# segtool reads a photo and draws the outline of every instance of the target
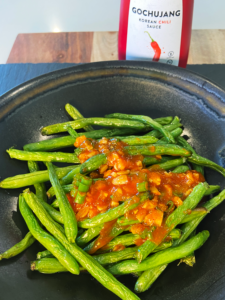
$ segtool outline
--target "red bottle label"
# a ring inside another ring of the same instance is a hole
[[[126,59],[129,60],[146,60],[157,61],[178,66],[180,57],[181,35],[182,30],[183,8],[183,4],[182,0],[131,0],[129,9],[128,28],[127,38]]]

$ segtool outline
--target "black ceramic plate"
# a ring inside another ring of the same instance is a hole
[[[198,153],[222,165],[219,153],[223,148],[225,143],[225,92],[205,79],[185,70],[165,65],[143,62],[105,62],[79,66],[50,73],[30,81],[12,90],[0,98],[0,175],[2,179],[11,176],[27,172],[26,163],[10,159],[4,150],[14,145],[21,150],[24,144],[45,139],[39,133],[40,127],[55,123],[70,120],[64,109],[65,104],[69,102],[77,107],[86,117],[103,116],[108,113],[117,112],[137,114],[145,114],[155,118],[169,115],[181,117],[185,129],[184,133],[190,137],[190,141]],[[225,203],[215,210],[199,225],[199,230],[206,229],[210,231],[211,236],[204,246],[196,252],[197,264],[192,268],[183,264],[177,267],[177,262],[171,264],[155,283],[150,290],[140,295],[141,299],[174,299],[225,299]],[[29,271],[30,261],[34,260],[40,247],[36,243],[24,253],[10,260],[0,262],[0,299],[14,300],[39,299],[57,300],[61,299],[70,300],[118,299],[115,295],[101,286],[97,281],[87,274],[76,276],[65,273],[53,275],[45,275]],[[28,230],[17,208],[17,200],[20,190],[0,190],[0,252],[4,251],[20,240]],[[225,180],[220,174],[207,169],[206,176],[209,183],[225,186]],[[130,275],[119,278],[125,284],[132,290],[136,279]]]

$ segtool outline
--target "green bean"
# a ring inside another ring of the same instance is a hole
[[[204,216],[209,213],[209,211],[203,207],[199,207],[199,208],[194,209],[191,213],[186,215],[180,223],[181,224],[189,222],[193,220],[202,216]]]
[[[129,248],[119,251],[107,253],[93,256],[93,257],[99,264],[104,265],[105,265],[118,262],[122,260],[133,258],[135,252],[137,247],[131,247],[133,248]],[[41,260],[32,262],[31,267],[32,271],[36,270],[42,273],[46,273],[51,274],[58,272],[67,272],[67,268],[66,270],[59,262],[56,258],[52,258],[48,257],[47,260],[45,255],[44,257],[40,257]]]
[[[189,167],[186,165],[182,165],[177,167],[171,172],[174,173],[184,173],[189,170]]]
[[[30,232],[28,232],[24,239],[23,239],[18,243],[8,250],[6,251],[2,254],[0,254],[0,260],[4,258],[7,259],[11,257],[13,257],[17,255],[25,250],[31,245],[35,242],[35,239]],[[45,191],[45,187],[42,183],[40,184],[36,184],[34,185],[38,196],[43,198],[43,201],[46,201],[47,199]],[[28,163],[28,167],[30,171],[30,172],[34,172],[39,171],[38,163],[31,161],[29,162]]]
[[[175,241],[174,244],[174,246],[178,245],[185,241],[189,236],[196,228],[206,215],[204,215],[200,217],[195,219],[192,221],[184,224],[181,228],[181,229],[183,233],[180,239]],[[211,199],[202,205],[206,210],[210,212],[211,210],[217,206],[222,202],[225,200],[225,190],[223,190],[219,195]]]
[[[162,125],[166,125],[170,124],[173,119],[173,117],[171,116],[166,116],[168,117],[163,117],[155,118],[154,121],[157,122]]]
[[[77,223],[75,215],[73,210],[63,190],[57,177],[53,166],[51,163],[47,163],[47,169],[48,167],[50,181],[55,191],[56,196],[59,202],[59,207],[63,217],[64,223],[65,233],[70,243],[75,243],[75,241],[77,234]]]
[[[136,240],[140,238],[140,235],[136,234],[128,233],[130,234],[127,234],[116,237],[110,242],[99,250],[104,251],[112,250],[115,246],[119,245],[130,246],[135,244]],[[169,233],[168,237],[172,239],[176,239],[181,237],[181,231],[178,229],[174,229]],[[156,251],[160,251],[161,247],[164,249],[168,246],[168,243],[163,243],[157,247],[153,252]]]
[[[72,190],[70,192],[70,196],[74,198],[75,199],[77,195],[78,191],[78,189],[75,185]],[[86,194],[85,195],[86,197]]]
[[[89,186],[84,184],[80,182],[79,184],[78,191],[84,192],[84,193],[88,192],[89,188]]]
[[[74,187],[74,194],[75,195],[71,194],[75,199],[75,202],[81,204],[85,201],[86,195],[90,187],[90,185],[82,184],[84,183],[80,182],[79,183],[77,191]]]
[[[164,264],[169,263],[173,261],[189,255],[194,251],[198,249],[205,243],[209,236],[209,232],[205,230],[201,232],[181,245],[176,247],[167,249],[151,256],[140,263],[134,260],[127,260],[123,262],[118,263],[108,267],[107,270],[114,275],[118,275],[127,274],[133,272],[146,271],[144,270],[155,268]]]
[[[148,183],[147,181],[144,181],[136,184],[138,192],[147,192],[149,190]]]
[[[183,258],[182,258],[178,264],[178,266],[182,263],[184,263],[188,265],[189,266],[193,267],[193,266],[195,263],[196,262],[195,258],[195,254],[193,251],[190,255],[186,256]],[[196,235],[196,230],[195,230],[190,234],[189,238],[191,238]]]
[[[221,174],[225,177],[225,169],[219,165],[205,158],[193,153],[188,159],[188,161],[197,165],[204,166],[212,169],[215,170]]]
[[[81,164],[80,166],[77,166],[77,168],[75,168],[69,172],[63,177],[62,178],[60,181],[60,183],[62,186],[65,185],[72,183],[73,179],[75,175],[80,173],[81,168]]]
[[[50,207],[50,210],[48,203],[47,203],[42,200],[38,198],[37,197],[34,193],[30,192],[30,190],[29,189],[25,189],[23,193],[24,198],[31,197],[35,200],[33,201],[38,201],[48,213],[54,221],[55,222],[55,226],[57,226],[60,231],[64,234],[65,234],[64,227],[61,225],[63,221],[61,215],[56,211],[59,215],[57,215],[51,210],[54,210],[54,208]],[[61,220],[61,224],[59,224],[60,222]]]
[[[66,194],[70,192],[73,188],[75,186],[72,184],[68,184],[70,185],[63,185],[62,187],[64,191]],[[53,198],[51,197],[55,196],[55,193],[53,188],[50,188],[46,194],[47,194],[48,198]],[[58,207],[57,205],[56,207]]]
[[[169,170],[173,168],[181,165],[186,162],[186,158],[182,157],[184,158],[173,159],[175,160],[170,160],[166,162],[154,165],[153,165],[147,169],[150,171],[163,170]]]
[[[76,139],[70,136],[63,136],[65,137],[61,137],[45,140],[38,142],[30,143],[25,145],[23,148],[26,151],[36,152],[41,151],[51,151],[74,146],[75,140]],[[86,135],[86,133],[83,134]]]
[[[90,158],[81,165],[80,173],[82,174],[89,173],[99,168],[101,165],[106,163],[107,162],[107,158],[105,154],[99,154]]]
[[[180,229],[176,228],[175,228],[169,233],[168,237],[174,240],[177,239],[179,239],[181,237],[182,233]]]
[[[122,119],[131,120],[133,119],[133,115],[124,114],[118,113],[114,113],[112,114],[107,115],[104,117],[111,118],[117,118]],[[155,122],[157,122],[162,125],[166,125],[170,124],[173,119],[173,117],[169,116],[167,117],[162,117],[154,119]]]
[[[61,272],[68,272],[66,268],[55,258],[54,258],[48,257],[50,258],[45,258],[31,262],[31,266],[30,267],[31,271],[37,271],[44,274],[53,274]],[[79,270],[82,271],[86,271],[86,269],[80,266],[79,265]]]
[[[162,242],[159,246],[155,248],[152,252],[153,253],[159,252],[171,247],[172,245],[172,241],[167,241],[169,242]],[[136,252],[137,254],[137,251]]]
[[[106,265],[118,262],[122,260],[133,258],[136,250],[137,250],[137,247],[131,247],[133,248],[128,248],[124,249],[124,250],[107,253],[96,255],[93,256],[93,257],[98,263],[102,265]]]
[[[141,122],[128,120],[115,119],[105,118],[90,118],[84,119],[86,118],[82,119],[79,119],[79,120],[62,123],[47,126],[47,127],[42,128],[41,132],[43,136],[44,135],[49,135],[61,132],[65,132],[67,131],[67,127],[68,125],[72,127],[74,129],[81,129],[88,125],[94,125],[117,128],[115,127],[130,128],[139,130],[143,130],[149,128],[149,126],[147,126]]]
[[[135,291],[138,292],[142,292],[144,291],[154,282],[167,266],[168,265],[164,265],[165,268],[161,268],[163,267],[162,265],[160,270],[159,266],[150,272],[150,270],[145,271],[142,275],[138,280],[135,286]],[[175,247],[183,243],[193,232],[204,218],[207,215],[204,215],[198,218],[197,218],[190,222],[184,224],[181,228],[183,234],[182,235],[179,239],[174,242],[173,246]],[[212,209],[216,207],[222,202],[225,200],[225,190],[223,190],[219,195],[213,198],[204,204],[203,206],[207,211],[211,211]],[[150,284],[147,284],[149,280]]]
[[[75,154],[58,152],[52,153],[54,152],[31,152],[13,149],[10,149],[6,151],[10,156],[10,158],[14,158],[18,160],[33,161],[42,161],[55,162],[74,163],[80,163],[79,159]]]
[[[172,132],[171,130],[171,134],[174,138],[175,139],[181,135],[183,131],[181,128],[178,128],[174,129]],[[157,144],[166,144],[168,143],[166,138],[164,137],[162,138],[155,143]]]
[[[159,252],[166,249],[171,247],[173,243],[171,242],[173,241],[166,241],[168,242],[163,242],[155,248],[152,252],[153,253]],[[137,254],[138,249],[136,252]],[[136,255],[135,256],[136,258]]]
[[[181,147],[176,145],[166,144],[159,145],[157,144],[152,144],[148,146],[147,145],[141,146],[128,146],[124,147],[124,150],[127,151],[128,154],[133,155],[141,154],[144,155],[163,155],[182,156],[190,156],[191,154],[189,151]]]
[[[54,222],[49,215],[48,215],[43,207],[40,203],[36,202],[31,198],[27,199],[27,203],[31,208],[45,228],[72,254],[83,267],[87,269],[89,273],[99,281],[105,287],[113,292],[117,295],[122,299],[138,300],[139,298],[135,295],[118,281],[108,272],[90,256],[81,249],[75,244],[70,244],[63,233],[56,227]],[[24,218],[27,216],[25,214]],[[54,254],[49,248],[49,250]]]
[[[206,191],[204,195],[205,196],[207,196],[220,191],[221,189],[219,185],[210,185],[208,189]]]
[[[12,189],[24,187],[36,184],[36,183],[40,183],[45,182],[49,180],[49,175],[47,170],[43,171],[41,171],[25,174],[18,175],[13,177],[9,177],[0,182],[0,187],[3,188]],[[69,167],[60,168],[56,168],[56,173],[58,178],[60,179],[62,178],[72,170],[79,168],[80,167],[74,166],[67,166]]]
[[[204,176],[204,166],[198,165],[194,163],[192,163],[192,167],[194,171],[195,170],[200,173]]]
[[[147,270],[141,274],[138,280],[135,285],[135,292],[140,293],[146,291],[154,282],[165,269],[166,269],[167,265],[163,265],[161,266],[160,266]]]
[[[6,251],[4,253],[0,254],[0,262],[3,259],[8,259],[15,256],[19,254],[25,250],[34,243],[36,239],[33,236],[29,231],[24,238],[18,243],[16,244],[12,247]]]
[[[119,217],[117,220],[117,223],[122,226],[126,226],[136,224],[142,223],[136,219],[135,220],[129,219],[125,218],[127,217],[121,216],[123,217]]]
[[[76,139],[70,136],[63,136],[65,137],[51,138],[53,139],[44,140],[39,142],[33,143],[28,144],[23,147],[25,151],[51,151],[60,149],[68,147],[73,147]],[[97,139],[99,139],[103,137],[109,137],[127,135],[135,134],[141,130],[137,130],[128,128],[116,128],[114,129],[102,129],[89,132],[86,132],[78,133],[79,137],[84,135],[88,138]]]
[[[79,174],[75,174],[73,178],[73,181],[72,182],[74,186],[78,187],[80,182],[81,182],[81,179],[83,175],[82,175],[78,173]]]
[[[40,273],[47,274],[51,274],[63,272],[67,272],[67,269],[55,258],[42,258],[41,260],[37,260],[32,262],[31,265],[31,271],[39,271]]]
[[[107,253],[96,255],[92,257],[99,262],[98,263],[102,264],[100,265],[105,265],[113,263],[115,263],[122,260],[127,259],[133,258],[136,250],[137,250],[137,247],[131,247],[133,248],[129,248],[119,251],[118,251]]]
[[[71,137],[73,137],[75,139],[80,136],[78,134],[72,127],[68,126],[67,130]]]
[[[182,127],[182,124],[180,123],[173,124],[171,123],[170,125],[166,125],[165,124],[164,129],[170,132],[180,127]],[[148,136],[146,135],[150,136],[153,136],[157,138],[162,138],[163,136],[163,134],[157,130],[153,130],[149,132],[145,135]]]
[[[180,224],[182,220],[185,216],[186,213],[187,215],[187,210],[190,209],[194,209],[197,205],[201,199],[204,195],[208,187],[208,184],[206,183],[199,183],[198,185],[194,187],[193,191],[191,193],[185,200],[181,206],[177,207],[175,211],[171,214],[169,216],[166,220],[165,224],[168,228],[175,227],[174,225],[176,224]]]
[[[78,185],[78,189],[76,193],[76,196],[71,194],[74,198],[75,196],[75,202],[81,204],[84,202],[88,191],[89,191],[90,186],[92,183],[92,179],[82,175],[81,180]]]
[[[37,258],[38,260],[41,259],[49,257],[54,257],[50,251],[48,250],[44,250],[46,251],[38,252],[37,254]]]
[[[88,254],[92,254],[94,253],[99,249],[101,248],[109,242],[109,239],[113,240],[112,239],[115,237],[119,235],[124,231],[124,227],[122,227],[116,223],[115,223],[108,234],[108,238],[106,239],[107,238],[103,238],[103,240],[101,235],[98,237],[92,242],[83,249],[84,251],[90,253]],[[104,227],[103,228],[104,230]]]
[[[102,229],[104,225],[99,225],[101,226],[95,226],[97,227],[90,228],[83,233],[83,234],[79,236],[76,240],[77,245],[82,248],[90,241],[98,235]]]
[[[54,255],[67,270],[74,274],[79,274],[79,267],[76,261],[72,255],[63,247],[61,243],[57,241],[57,239],[53,237],[41,228],[41,227],[34,216],[31,210],[26,203],[25,199],[27,200],[26,198],[24,199],[23,195],[20,195],[19,200],[19,208],[22,215],[31,233],[34,237],[37,240],[48,250]],[[26,197],[29,193],[25,193],[24,196]],[[43,208],[41,204],[40,203],[40,208]],[[61,234],[63,235],[63,233],[58,229]],[[36,202],[37,204],[38,206],[38,202]],[[54,222],[53,219],[52,222]]]
[[[150,156],[145,156],[143,160],[143,164],[146,166],[156,164],[167,162],[167,161],[172,160],[175,158],[171,156],[162,156],[162,157],[158,159],[154,157]]]
[[[182,137],[178,137],[177,140],[178,144],[182,146],[188,150],[195,155],[197,155],[197,153],[195,151],[187,141]],[[199,164],[192,163],[193,169],[194,169],[199,172],[204,176],[204,167],[202,166],[197,165]]]
[[[63,185],[62,187],[64,191],[66,194],[71,192],[74,187],[74,185],[73,184],[69,184],[67,185]],[[52,187],[48,190],[47,194],[49,198],[51,198],[56,195],[55,194],[53,187]],[[59,207],[57,203],[57,198],[52,204],[53,207]],[[95,181],[93,182],[100,180],[104,180],[103,178],[99,178],[97,179],[92,180]]]
[[[75,194],[74,193],[75,201],[75,202],[79,204],[83,204],[86,198],[86,194],[88,193],[81,192],[77,190]]]
[[[127,200],[122,204],[115,208],[111,209],[104,213],[98,215],[94,217],[93,218],[78,222],[78,226],[82,228],[89,228],[97,226],[109,221],[111,221],[126,213],[128,211],[135,208],[136,207],[141,203],[147,199],[148,199],[148,193],[143,193],[139,194],[139,202],[135,202],[133,198]]]
[[[70,116],[75,120],[79,119],[83,119],[84,118],[82,114],[73,106],[69,104],[66,104],[65,107],[65,109]],[[90,131],[93,131],[94,130],[92,126],[88,125],[90,126],[86,126],[85,125],[84,130],[88,132]]]
[[[57,199],[55,199],[51,205],[53,208],[59,208],[59,203]],[[65,190],[64,191],[65,193]]]
[[[158,122],[147,116],[137,115],[131,115],[116,113],[118,114],[112,114],[105,116],[109,118],[113,116],[113,117],[117,117],[116,116],[121,119],[132,120],[136,120],[142,122],[148,126],[153,128],[156,130],[160,131],[169,143],[171,143],[175,144],[175,141],[173,137],[169,131],[168,131],[160,124]]]
[[[149,240],[146,240],[138,249],[136,253],[136,259],[138,263],[141,263],[148,255],[154,251],[155,248],[156,250],[157,245],[153,242]]]
[[[196,186],[195,186],[192,192],[185,200],[181,206],[177,207],[177,208],[174,212],[170,214],[166,220],[164,225],[167,230],[167,231],[164,235],[161,240],[162,240],[167,236],[169,232],[179,224],[180,224],[188,210],[191,209],[195,208],[200,201],[208,187],[209,186],[205,183],[200,183]],[[147,240],[144,244],[139,247],[137,254],[137,260],[139,263],[147,257],[157,246],[154,242]]]
[[[74,154],[79,157],[80,154],[82,153],[83,149],[79,147],[74,150]]]
[[[129,145],[137,145],[150,144],[155,143],[159,140],[157,138],[150,136],[144,135],[146,136],[136,136],[120,137],[115,137],[117,138],[124,142],[125,143],[127,143]]]
[[[38,198],[40,202],[52,218],[53,220],[61,224],[64,224],[64,220],[63,217],[60,212],[55,209],[50,205],[44,201],[40,198]],[[31,195],[37,200],[37,196],[34,194]]]
[[[86,185],[90,187],[92,183],[93,180],[91,180],[93,179],[86,176],[82,175],[84,176],[81,176],[81,183]]]
[[[166,116],[168,117],[163,117],[155,118],[154,121],[157,122],[162,125],[167,125],[171,123],[173,119],[173,117],[171,116]]]
[[[34,184],[34,185],[36,192],[37,197],[42,199],[46,202],[47,202],[47,198],[46,191],[44,183],[36,183],[38,184]],[[32,161],[28,161],[28,168],[31,173],[39,171],[39,167],[37,162]]]
[[[180,123],[180,118],[177,116],[175,116],[170,124],[176,124]]]
[[[133,258],[137,247],[131,247],[133,248],[129,248],[119,251],[107,253],[93,256],[93,257],[98,263],[102,265],[106,265],[118,262],[122,260]],[[42,273],[46,273],[51,274],[59,272],[67,272],[67,271],[59,262],[56,258],[47,258],[43,257],[41,260],[32,262],[31,267],[32,271],[36,270]]]
[[[48,257],[54,257],[50,251],[46,250],[42,251],[37,253],[37,259],[40,259]],[[80,229],[78,232],[78,236],[80,231],[81,235],[84,233],[83,232],[82,233]],[[76,243],[80,237],[80,236],[76,239]],[[77,243],[78,245],[79,247],[79,243]]]

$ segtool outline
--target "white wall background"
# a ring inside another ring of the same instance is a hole
[[[119,22],[119,12],[120,0],[35,0],[0,0],[0,63],[5,63],[7,59],[13,44],[18,33],[44,32],[69,31],[117,31]],[[225,29],[225,0],[195,0],[194,16],[193,23],[193,29]]]

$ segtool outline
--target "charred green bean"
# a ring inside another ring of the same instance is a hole
[[[78,229],[77,228],[77,223],[75,215],[69,202],[63,190],[57,177],[53,166],[51,163],[47,163],[47,167],[49,172],[49,177],[52,185],[55,191],[56,196],[59,202],[59,207],[63,217],[65,230],[66,235],[70,243],[75,243],[75,241],[77,234]]]
[[[131,115],[116,113],[117,114],[112,114],[105,116],[109,118],[112,117],[117,117],[121,119],[130,120],[136,120],[141,122],[147,126],[154,128],[156,130],[157,130],[163,134],[163,135],[169,143],[174,143],[175,145],[175,141],[173,137],[170,132],[165,129],[161,124],[147,116],[139,115]]]
[[[25,174],[18,175],[13,177],[9,177],[0,182],[0,187],[6,189],[12,189],[24,187],[36,184],[37,183],[41,183],[45,182],[49,180],[49,175],[47,170],[45,171],[41,171]],[[60,179],[64,177],[71,171],[75,169],[76,169],[80,168],[76,166],[70,166],[68,167],[60,168],[56,168],[55,172],[56,172],[57,177]]]
[[[23,147],[25,151],[51,151],[74,146],[75,140],[76,139],[70,136],[64,136],[66,137],[51,138],[53,139],[44,140],[39,142],[33,143],[28,144]],[[113,129],[103,129],[95,130],[90,132],[86,132],[78,133],[79,136],[86,136],[87,138],[98,139],[102,138],[103,137],[110,137],[135,134],[141,130],[126,128],[115,128]]]
[[[80,163],[79,159],[75,154],[58,152],[52,153],[54,152],[31,152],[13,149],[6,150],[12,159],[13,158],[20,160],[29,161],[42,161],[55,162],[74,163]]]
[[[176,145],[166,144],[160,145],[156,144],[152,144],[148,146],[144,145],[145,146],[127,146],[124,148],[127,153],[131,155],[141,154],[144,155],[165,155],[182,156],[187,157],[191,156],[191,153],[187,150],[181,147]]]
[[[0,260],[4,259],[8,259],[15,256],[19,254],[25,250],[35,242],[36,240],[31,233],[32,232],[28,232],[24,238],[18,243],[6,251],[4,253],[0,254]]]
[[[70,116],[75,120],[79,119],[83,119],[84,118],[82,114],[73,106],[68,103],[68,104],[65,105],[65,109]],[[83,129],[88,132],[88,131],[92,131],[94,130],[93,127],[89,125],[90,126],[85,126]]]

